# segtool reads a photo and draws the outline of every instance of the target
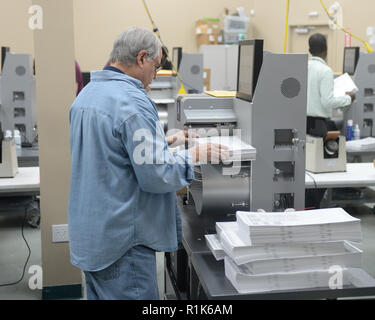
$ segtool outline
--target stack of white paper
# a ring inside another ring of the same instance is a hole
[[[355,84],[350,76],[346,73],[334,79],[334,96],[336,97],[345,95],[347,91],[348,92],[354,93],[358,92],[358,88]]]
[[[342,268],[359,268],[361,265],[361,257],[362,251],[346,242],[345,251],[326,254],[319,253],[314,255],[304,255],[285,258],[280,258],[253,260],[242,265],[245,270],[248,270],[248,273],[256,275],[257,274],[271,274],[282,273],[299,272],[319,270],[328,270],[332,266],[338,265]]]
[[[221,246],[227,256],[234,260],[237,265],[241,265],[253,261],[269,259],[277,259],[301,257],[311,257],[335,254],[344,254],[348,252],[348,242],[342,241],[323,242],[307,243],[303,242],[283,243],[271,243],[260,245],[251,245],[251,241],[242,239],[236,231],[230,230],[224,230],[221,234]]]
[[[360,220],[351,216],[341,208],[324,209],[284,213],[282,212],[263,213],[255,212],[237,212],[237,221],[239,228],[239,234],[245,239],[249,239],[253,245],[259,244],[272,243],[303,242],[335,241],[342,240],[361,242],[362,238]]]
[[[340,208],[314,210],[294,212],[237,212],[237,222],[220,222],[216,223],[217,238],[214,234],[206,237],[208,245],[217,260],[225,259],[225,272],[226,276],[237,290],[242,293],[321,287],[327,287],[332,275],[332,267],[339,268],[342,272],[361,267],[361,251],[348,241],[360,242],[362,238],[360,224],[360,220],[353,217]],[[347,275],[343,284],[354,284]]]
[[[224,259],[225,255],[225,253],[221,244],[216,234],[211,234],[209,235],[205,235],[207,245],[213,254],[217,261]]]
[[[221,240],[221,234],[224,230],[228,231],[229,230],[238,231],[238,226],[237,222],[216,222],[216,224],[215,226],[217,234],[219,241]]]
[[[255,159],[256,155],[256,149],[249,144],[244,142],[237,136],[214,136],[201,138],[196,139],[196,143],[199,144],[211,143],[218,144],[228,147],[229,156],[229,160],[251,160]]]
[[[326,288],[331,286],[332,289],[337,289],[337,277],[340,277],[340,287],[351,285],[357,287],[375,286],[375,281],[369,275],[359,268],[351,268],[339,270],[332,268],[331,272],[326,270],[316,270],[308,272],[299,272],[272,274],[263,274],[257,275],[249,274],[247,270],[242,266],[238,266],[229,258],[225,256],[225,274],[238,292],[243,294],[264,292],[286,290],[293,290],[313,288]]]
[[[214,256],[216,260],[223,260],[225,255],[226,255],[222,245],[221,238],[222,233],[224,229],[229,230],[238,230],[238,227],[237,222],[217,222],[216,225],[216,230],[217,234],[213,234],[205,235],[206,241],[206,243],[208,247]]]
[[[325,271],[318,271],[306,273],[307,272],[285,274],[257,275],[250,274],[246,268],[242,266],[238,266],[226,256],[225,261],[225,274],[226,276],[237,290],[239,293],[251,293],[279,290],[297,289],[319,287],[326,287],[329,281],[330,274]]]
[[[375,151],[375,138],[371,137],[367,137],[367,138],[356,140],[346,141],[346,150],[349,152],[368,151]]]

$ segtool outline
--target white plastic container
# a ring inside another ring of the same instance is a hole
[[[16,149],[20,150],[22,147],[21,140],[21,136],[19,130],[14,130],[14,138],[16,146]]]
[[[245,33],[246,35],[248,28],[248,24],[250,20],[250,18],[237,16],[226,15],[224,18],[224,32],[230,32]]]
[[[360,140],[360,131],[358,123],[357,125],[356,123],[354,131],[354,135],[353,140]]]
[[[12,138],[12,134],[11,130],[6,130],[5,137],[3,138],[7,139],[11,139]]]
[[[250,19],[249,17],[237,16],[226,15],[224,18],[224,26],[223,30],[224,38],[224,43],[228,44],[233,43],[238,43],[238,41],[243,40],[246,38],[248,27],[249,21],[250,23]]]

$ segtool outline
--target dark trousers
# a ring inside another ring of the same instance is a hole
[[[328,131],[337,131],[338,129],[335,123],[332,121],[326,118],[314,117],[309,117],[308,115],[307,120],[307,124],[306,129],[307,129],[306,133],[310,135],[324,138],[327,134]]]

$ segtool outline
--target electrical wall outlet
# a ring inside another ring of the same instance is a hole
[[[66,224],[62,224],[60,225],[52,225],[52,242],[56,243],[57,242],[68,242],[69,240],[68,225]]]

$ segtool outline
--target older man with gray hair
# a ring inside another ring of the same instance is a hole
[[[185,142],[185,132],[180,132],[167,139],[160,124],[156,107],[146,94],[146,90],[154,78],[161,63],[162,52],[160,42],[151,31],[133,27],[128,29],[117,38],[110,56],[110,63],[103,70],[91,73],[91,82],[82,90],[70,109],[70,136],[72,168],[69,208],[69,228],[71,263],[85,272],[87,299],[158,299],[155,251],[176,251],[181,237],[181,220],[175,192],[190,184],[194,178],[193,163],[199,160],[199,146],[173,154],[169,152],[168,144],[172,142]],[[220,158],[220,146],[209,144],[204,146],[208,160]]]

